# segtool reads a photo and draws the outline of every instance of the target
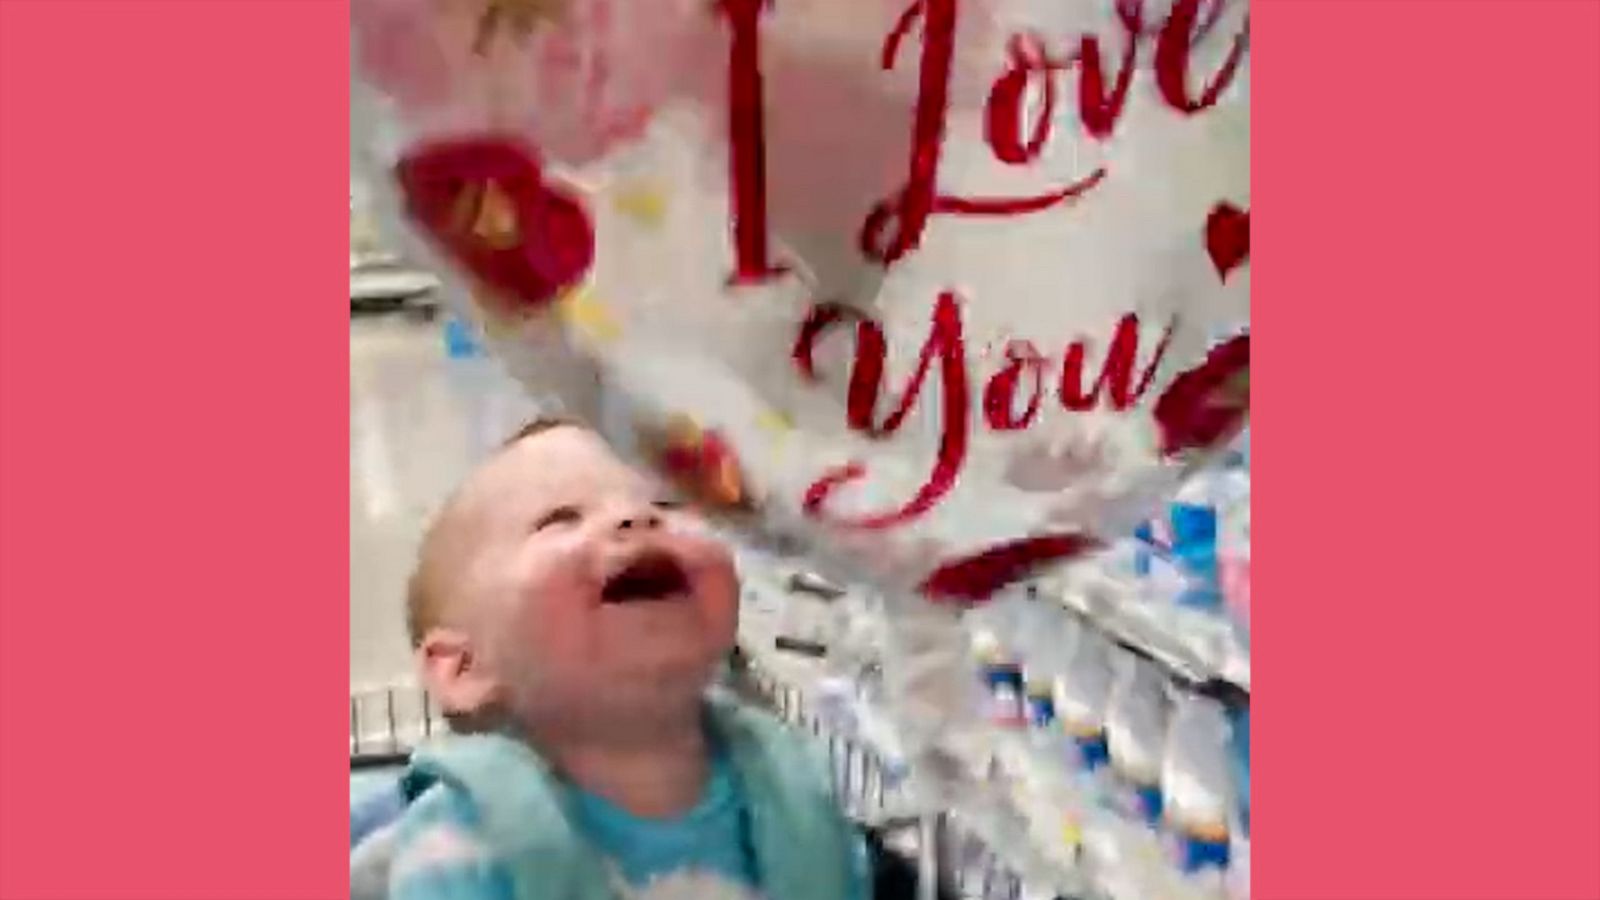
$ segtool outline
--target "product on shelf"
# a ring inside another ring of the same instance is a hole
[[[1057,717],[1072,740],[1084,766],[1092,771],[1109,762],[1106,734],[1106,706],[1109,699],[1113,677],[1109,657],[1109,648],[1098,632],[1086,628],[1080,630],[1074,653],[1057,687]]]
[[[902,810],[941,810],[1027,884],[1086,900],[1249,900],[1249,772],[1248,648],[1249,474],[1237,453],[1222,468],[1199,471],[1137,535],[1059,576],[1007,589],[988,603],[956,616],[926,608],[911,616],[888,595],[841,588],[823,603],[794,578],[773,578],[769,587],[783,595],[776,609],[751,601],[752,622],[782,633],[818,635],[826,652],[796,663],[797,653],[776,652],[787,672],[822,671],[808,690],[811,727],[868,745],[904,798]]]
[[[1163,807],[1160,786],[1161,760],[1166,736],[1168,709],[1165,680],[1155,666],[1139,658],[1128,656],[1123,659],[1107,710],[1106,730],[1112,768],[1123,782],[1122,802],[1128,804],[1133,812],[1152,824],[1161,822]]]
[[[1212,699],[1181,693],[1174,702],[1160,778],[1166,819],[1177,835],[1180,865],[1187,871],[1196,871],[1207,866],[1227,868],[1231,830],[1229,822],[1234,809],[1232,775],[1229,757],[1230,729],[1224,709]]]

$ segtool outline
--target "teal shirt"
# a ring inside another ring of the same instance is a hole
[[[725,755],[715,756],[701,800],[689,811],[671,819],[641,819],[601,797],[577,788],[568,788],[569,807],[579,832],[615,865],[626,882],[634,888],[646,888],[663,879],[693,877],[709,883],[726,883],[752,892],[759,887],[743,791]]]

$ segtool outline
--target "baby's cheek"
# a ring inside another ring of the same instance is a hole
[[[596,648],[588,630],[579,622],[560,621],[551,623],[551,627],[544,629],[540,639],[533,651],[539,661],[540,677],[550,689],[566,694],[586,691],[596,669]]]
[[[730,644],[733,640],[737,622],[739,586],[736,570],[731,557],[724,546],[714,541],[707,541],[695,548],[695,564],[698,574],[700,602],[709,627],[718,641]]]
[[[544,615],[527,620],[517,635],[518,671],[521,687],[533,705],[546,708],[563,708],[582,702],[596,690],[596,650],[592,631],[570,606],[551,604]]]
[[[521,652],[537,662],[540,673],[552,678],[584,659],[590,653],[587,617],[590,600],[583,588],[574,578],[558,571],[546,573],[531,572],[519,587],[519,612],[514,636]]]

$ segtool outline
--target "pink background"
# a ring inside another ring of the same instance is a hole
[[[0,0],[0,703],[0,900],[64,898],[336,898],[346,891],[347,426],[345,285],[347,8],[336,0]],[[1255,894],[1261,899],[1600,898],[1600,347],[1600,3],[1578,0],[1254,1],[1256,351],[1257,583],[1266,599],[1257,627]]]

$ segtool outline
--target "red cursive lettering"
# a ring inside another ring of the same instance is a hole
[[[1012,36],[1008,49],[1011,60],[1009,68],[993,85],[986,105],[985,138],[997,158],[1008,164],[1017,165],[1029,163],[1039,156],[1050,134],[1056,99],[1054,72],[1062,66],[1049,59],[1038,36],[1030,32]],[[1023,141],[1021,135],[1024,102],[1029,84],[1039,82],[1042,99],[1028,139]]]
[[[1138,349],[1138,317],[1130,312],[1119,320],[1099,375],[1088,391],[1082,389],[1086,343],[1083,339],[1072,342],[1066,350],[1059,388],[1059,398],[1064,408],[1073,411],[1084,411],[1094,408],[1104,395],[1108,395],[1110,408],[1122,411],[1133,405],[1147,390],[1167,349],[1176,323],[1172,322],[1167,325],[1152,357],[1137,385],[1132,380]]]
[[[1172,11],[1158,35],[1154,67],[1158,87],[1165,101],[1173,108],[1187,115],[1192,115],[1214,105],[1236,75],[1248,45],[1249,21],[1247,17],[1228,54],[1215,76],[1203,89],[1198,98],[1191,98],[1187,82],[1190,55],[1197,37],[1196,26],[1201,0],[1173,0]],[[1201,26],[1207,31],[1220,13],[1223,0],[1217,0],[1213,16]]]
[[[851,427],[877,437],[891,435],[900,427],[920,393],[934,359],[939,359],[941,399],[941,435],[934,465],[926,483],[899,509],[853,517],[832,515],[823,508],[836,489],[867,476],[865,466],[854,462],[826,473],[808,489],[803,505],[806,514],[841,526],[880,529],[907,522],[931,510],[952,488],[965,460],[968,435],[968,387],[961,319],[957,299],[952,292],[941,293],[933,309],[931,330],[920,354],[918,365],[894,410],[878,426],[874,414],[883,388],[882,375],[888,349],[879,324],[862,315],[857,322],[857,344],[848,398],[848,418]],[[809,367],[812,346],[828,325],[802,330],[806,346],[796,346],[796,360],[805,359],[802,371]],[[843,323],[844,316],[832,315],[828,323]]]
[[[912,29],[921,23],[921,50],[907,179],[903,185],[873,206],[858,232],[857,245],[868,258],[889,266],[917,248],[932,215],[1007,216],[1030,214],[1076,199],[1100,183],[1107,171],[1102,167],[1063,187],[1037,195],[1018,197],[959,197],[940,194],[937,184],[953,63],[957,0],[912,0],[881,45],[880,67],[892,70]],[[1127,37],[1114,79],[1108,84],[1098,35],[1081,35],[1076,49],[1066,58],[1051,58],[1036,33],[1015,34],[1008,48],[1010,63],[991,88],[985,110],[984,137],[998,159],[1011,166],[1032,163],[1042,155],[1050,137],[1057,96],[1054,75],[1074,65],[1080,69],[1078,100],[1080,118],[1088,135],[1101,141],[1112,135],[1128,101],[1140,41],[1146,37],[1143,0],[1116,0],[1116,11]],[[760,17],[770,0],[716,0],[716,9],[727,18],[731,31],[729,73],[730,174],[736,251],[735,283],[759,283],[787,271],[771,261],[767,225],[763,102],[760,62]],[[1227,0],[1213,0],[1202,20],[1200,0],[1172,0],[1172,9],[1156,35],[1155,78],[1167,104],[1189,116],[1214,105],[1236,76],[1248,46],[1248,17],[1222,65],[1196,98],[1190,95],[1187,72],[1194,46],[1217,25]],[[1042,94],[1031,124],[1025,121],[1025,99],[1034,84]]]
[[[1023,430],[1033,422],[1041,406],[1045,359],[1030,341],[1011,341],[1006,348],[1007,363],[999,372],[992,376],[985,388],[983,402],[985,419],[989,426],[996,431]],[[1031,377],[1026,408],[1019,415],[1015,410],[1018,389],[1025,374]]]
[[[940,394],[939,444],[930,476],[910,500],[894,510],[855,516],[836,515],[824,508],[836,490],[868,475],[865,465],[856,461],[829,471],[809,487],[802,505],[807,515],[848,527],[880,529],[908,522],[934,508],[953,487],[964,464],[969,437],[969,383],[959,299],[947,290],[935,302],[929,335],[922,345],[916,367],[892,406],[880,420],[888,346],[881,324],[859,311],[836,304],[816,304],[799,329],[791,355],[803,379],[816,380],[814,353],[817,343],[837,325],[855,324],[855,341],[847,398],[847,422],[852,429],[877,439],[896,434],[923,393],[936,361]],[[1119,411],[1129,408],[1146,393],[1162,360],[1176,323],[1169,323],[1142,374],[1134,381],[1138,352],[1138,317],[1130,312],[1119,319],[1097,378],[1087,391],[1082,386],[1087,342],[1078,339],[1067,346],[1059,386],[1059,401],[1068,411],[1084,411],[1103,405]],[[1006,346],[1006,363],[986,381],[982,397],[984,422],[996,432],[1026,429],[1037,419],[1042,404],[1043,376],[1047,360],[1030,341],[1016,340]]]
[[[827,330],[846,319],[857,320],[864,317],[854,308],[834,303],[818,303],[811,308],[797,333],[791,352],[791,357],[805,380],[814,381],[818,378],[813,357],[813,348]]]
[[[769,258],[765,152],[764,100],[760,63],[759,18],[771,0],[716,0],[716,10],[727,18],[731,32],[728,78],[730,146],[730,176],[736,257],[736,269],[730,280],[735,284],[752,284],[764,282],[787,271],[787,267],[773,264]]]
[[[1124,109],[1133,75],[1139,36],[1143,27],[1142,0],[1124,0],[1117,5],[1118,16],[1127,34],[1125,47],[1115,83],[1108,94],[1104,83],[1099,38],[1090,34],[1080,37],[1080,46],[1073,58],[1080,66],[1079,95],[1079,112],[1086,131],[1096,139],[1105,139],[1111,134]]]
[[[1126,35],[1121,58],[1112,83],[1107,84],[1099,35],[1081,35],[1077,49],[1065,58],[1051,57],[1037,34],[1027,32],[1014,36],[1009,46],[1010,64],[992,88],[986,111],[985,137],[999,159],[1013,165],[1036,160],[1048,140],[1055,99],[1054,74],[1075,66],[1079,67],[1078,112],[1087,135],[1101,141],[1111,136],[1125,109],[1135,71],[1140,42],[1146,37],[1143,0],[1117,0],[1116,13]],[[1186,81],[1192,48],[1215,27],[1228,0],[1214,0],[1202,21],[1198,0],[1178,0],[1158,32],[1155,68],[1159,88],[1169,104],[1188,115],[1212,106],[1233,78],[1245,48],[1245,35],[1240,35],[1221,70],[1198,99],[1189,99]],[[1042,94],[1042,108],[1026,141],[1021,137],[1023,100],[1028,86],[1038,80]]]
[[[905,37],[919,18],[922,22],[922,51],[908,178],[905,185],[873,207],[859,232],[858,245],[867,258],[891,265],[919,246],[929,218],[938,213],[977,216],[1012,216],[1034,213],[1075,199],[1098,184],[1106,174],[1103,168],[1056,190],[1028,197],[953,197],[938,193],[937,174],[944,132],[951,66],[954,49],[955,0],[917,0],[902,15],[883,45],[882,67],[893,68]],[[1000,159],[1014,165],[1031,161],[1041,153],[1049,134],[1055,87],[1049,83],[1050,70],[1064,65],[1047,59],[1036,39],[1021,36],[1012,43],[1013,66],[990,91],[985,134]],[[1026,141],[1021,138],[1023,98],[1030,80],[1039,73],[1045,74],[1045,106]]]
[[[893,68],[900,44],[917,17],[923,21],[918,97],[915,107],[908,182],[900,191],[875,206],[864,224],[858,242],[867,257],[890,265],[919,244],[937,192],[936,178],[944,130],[956,18],[956,0],[915,0],[885,41],[881,67]],[[896,226],[892,237],[882,233],[891,222]]]

